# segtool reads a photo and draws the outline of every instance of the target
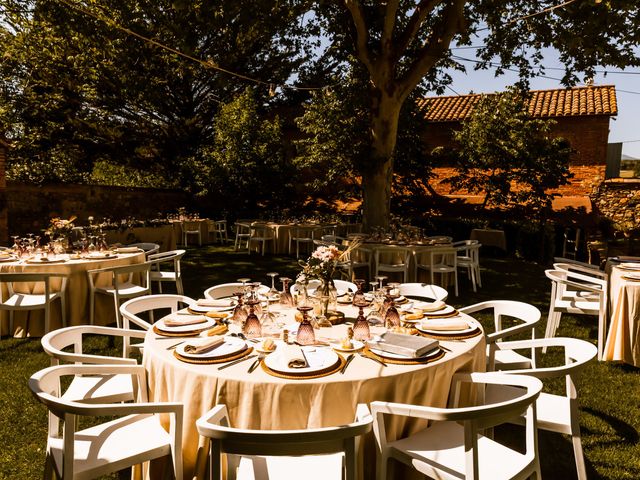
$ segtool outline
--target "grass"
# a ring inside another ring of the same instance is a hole
[[[626,365],[594,362],[586,368],[578,386],[581,409],[580,420],[588,477],[592,479],[640,479],[640,370]],[[0,345],[0,479],[22,480],[38,478],[42,476],[46,433],[46,409],[33,399],[26,385],[30,374],[49,365],[48,357],[43,353],[38,339],[1,339]],[[185,294],[199,298],[205,288],[215,284],[234,281],[244,276],[266,283],[270,281],[266,273],[273,271],[293,278],[298,270],[295,258],[262,256],[233,252],[232,248],[212,246],[188,250],[183,261]],[[482,258],[483,288],[473,293],[467,280],[461,275],[460,297],[448,299],[455,307],[492,299],[509,299],[525,301],[540,308],[545,319],[548,306],[549,286],[542,266],[513,259]],[[539,444],[543,478],[568,480],[576,478],[572,446],[569,437],[540,431]],[[565,315],[561,322],[558,335],[576,337],[595,342],[597,331],[595,318]],[[104,339],[92,338],[89,343],[90,350],[106,354],[118,354]],[[515,427],[503,427],[496,432],[498,438],[511,439]],[[558,355],[552,351],[542,358],[543,364],[558,362]],[[555,382],[549,388],[554,391],[564,388],[563,382]],[[543,335],[545,322],[541,322],[539,336]]]

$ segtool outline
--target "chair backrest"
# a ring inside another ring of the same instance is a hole
[[[161,270],[161,264],[169,263],[173,263],[173,270],[179,277],[181,272],[180,263],[182,258],[187,251],[183,249],[179,249],[165,252],[157,253],[147,256],[147,260],[152,264],[152,269]]]
[[[355,293],[357,291],[357,287],[355,283],[344,280],[339,280],[337,279],[333,281],[336,288],[337,289],[338,295],[342,295],[348,292],[349,291],[351,291],[351,293]]]
[[[554,262],[552,267],[556,270],[560,270],[568,272],[578,273],[587,276],[592,276],[606,281],[608,278],[608,274],[595,266],[585,266],[577,263],[569,262]]]
[[[9,295],[13,295],[14,291],[13,284],[25,282],[32,283],[43,283],[43,292],[45,295],[45,302],[48,303],[50,294],[52,293],[51,280],[57,278],[61,279],[60,288],[57,290],[63,295],[66,290],[68,278],[67,274],[60,273],[38,272],[39,273],[32,272],[30,273],[0,273],[0,284],[5,284]],[[3,296],[0,300],[1,301],[5,301]]]
[[[99,326],[85,325],[79,325],[58,329],[50,332],[41,338],[41,342],[43,349],[51,358],[51,365],[57,365],[61,362],[97,364],[137,364],[136,359],[128,358],[126,354],[121,357],[117,357],[89,354],[83,352],[83,335],[102,335],[114,337],[129,337],[144,339],[145,333],[138,330],[133,330]],[[73,347],[71,352],[67,347]]]
[[[157,253],[160,249],[160,245],[155,243],[146,242],[146,243],[142,242],[144,243],[135,243],[127,245],[127,247],[135,247],[139,248],[143,250],[147,256]]]
[[[233,282],[213,286],[204,291],[204,297],[210,299],[217,299],[229,297],[233,297],[234,293],[242,290],[243,284],[239,282]],[[258,294],[265,295],[269,291],[269,287],[265,285],[261,285],[258,289]]]
[[[470,315],[485,310],[492,310],[494,318],[494,327],[495,331],[486,335],[487,343],[493,343],[517,334],[528,331],[532,331],[541,318],[541,313],[538,308],[525,302],[506,300],[491,300],[460,308],[459,312]],[[503,317],[515,318],[523,323],[507,328],[502,328]]]
[[[91,270],[87,270],[87,275],[90,287],[93,291],[95,287],[95,278],[101,274],[111,274],[111,284],[115,290],[116,297],[119,297],[120,288],[123,283],[133,283],[135,278],[140,286],[148,291],[147,293],[151,294],[150,285],[150,274],[151,262],[146,262],[142,263],[123,266],[117,266]]]
[[[399,286],[399,294],[408,297],[413,297],[428,298],[428,299],[445,301],[448,296],[447,290],[437,285],[433,285],[421,283],[404,283]]]
[[[598,295],[600,308],[606,307],[607,287],[607,280],[603,278],[598,278],[594,276],[577,273],[572,271],[563,270],[547,269],[544,274],[552,281],[551,301],[554,302],[561,300],[568,287],[579,291],[588,292]]]
[[[54,459],[60,464],[63,478],[73,478],[74,450],[76,442],[77,416],[103,417],[108,416],[125,416],[133,414],[142,414],[165,413],[171,415],[170,423],[171,447],[175,471],[182,468],[181,455],[183,405],[176,403],[148,403],[147,387],[145,367],[137,365],[59,365],[46,368],[31,376],[28,383],[29,387],[36,399],[45,405],[49,409],[48,439],[62,439],[62,459]],[[76,375],[131,375],[134,391],[138,392],[138,403],[93,404],[69,400],[62,398],[61,377]],[[134,459],[137,463],[149,459],[138,453]],[[104,465],[104,460],[96,460],[97,470]],[[83,438],[83,442],[88,442],[87,448],[91,448],[91,439]],[[64,428],[60,429],[60,421],[64,423]],[[92,457],[99,457],[95,452]]]
[[[462,423],[464,429],[464,450],[466,454],[466,466],[467,478],[477,478],[478,460],[477,437],[484,430],[508,422],[525,414],[526,424],[526,455],[532,462],[537,455],[537,438],[535,425],[536,417],[535,403],[542,388],[540,380],[533,377],[510,375],[492,372],[488,373],[458,373],[453,376],[450,402],[454,408],[440,408],[384,402],[371,402],[371,409],[374,420],[374,430],[377,442],[384,445],[387,443],[384,415],[399,415],[436,421],[449,421]],[[516,395],[503,402],[492,404],[484,404],[468,407],[457,407],[462,383],[470,383],[480,390],[479,398],[483,398],[484,389],[486,385],[510,387],[519,387]],[[519,376],[518,382],[513,380]]]
[[[200,233],[201,221],[191,221],[187,220],[182,222],[182,226],[183,232],[190,233]]]
[[[275,233],[272,227],[266,223],[260,222],[253,222],[250,227],[250,234],[251,238],[266,238],[268,239],[275,238]]]
[[[387,246],[375,247],[375,261],[377,266],[384,265],[384,266],[401,267],[403,268],[409,264],[410,257],[412,253],[411,249],[405,247]]]
[[[298,430],[252,430],[235,428],[230,425],[226,405],[218,405],[195,422],[200,435],[210,439],[215,445],[215,450],[220,453],[245,455],[287,456],[322,454],[344,452],[352,458],[346,458],[347,463],[354,461],[355,451],[355,439],[371,430],[372,418],[366,405],[360,404],[357,409],[355,421],[346,425]],[[212,458],[213,462],[220,462],[220,458]]]
[[[587,268],[598,271],[600,271],[600,266],[584,262],[578,261],[574,259],[562,257],[553,257],[554,264],[557,263],[577,265],[582,267]]]
[[[445,246],[439,247],[431,247],[426,250],[427,256],[429,259],[429,265],[444,265],[454,267],[457,265],[457,249],[453,247]]]
[[[133,298],[123,303],[120,307],[120,312],[123,318],[123,326],[126,330],[130,328],[129,321],[145,330],[151,329],[151,324],[139,317],[138,314],[160,309],[168,309],[172,312],[179,310],[182,304],[189,306],[195,304],[196,300],[183,295],[165,294],[155,294],[153,295],[147,295]]]

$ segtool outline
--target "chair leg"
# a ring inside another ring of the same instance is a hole
[[[181,278],[177,278],[176,281],[176,288],[177,292],[179,295],[183,295],[184,293],[183,286]]]
[[[475,267],[477,282],[479,288],[482,288],[482,284],[481,277],[480,268],[479,264]]]
[[[455,296],[458,297],[458,284],[457,269],[453,272],[454,278]]]
[[[91,292],[90,295],[90,304],[89,308],[90,312],[90,325],[94,325],[95,319],[95,293]]]
[[[11,338],[14,334],[14,312],[15,311],[11,310],[9,312],[9,338]]]
[[[161,295],[163,293],[162,290],[162,281],[158,281],[157,284],[158,282],[158,291]]]
[[[587,480],[586,469],[585,465],[580,433],[578,431],[577,435],[572,435],[572,440],[577,472],[578,480]]]
[[[45,463],[43,475],[43,479],[46,480],[53,480],[54,476],[53,460],[51,456],[47,454],[45,459]]]
[[[66,301],[65,299],[64,294],[60,296],[61,310],[61,314],[62,326],[65,327],[67,326],[66,309]]]

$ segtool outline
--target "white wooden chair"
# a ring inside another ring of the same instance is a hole
[[[197,239],[198,246],[202,246],[202,240],[201,221],[190,221],[186,220],[188,221],[183,221],[181,225],[182,229],[182,245],[187,246],[188,244],[188,238],[191,236],[196,237]]]
[[[145,263],[115,267],[109,267],[100,269],[88,270],[87,274],[90,291],[90,324],[93,325],[95,321],[95,296],[98,294],[110,296],[113,298],[115,306],[115,314],[117,326],[121,328],[121,321],[119,312],[119,308],[121,300],[151,294],[150,281],[150,262]],[[110,283],[106,286],[99,285],[100,276],[110,276]]]
[[[586,262],[578,261],[574,259],[563,257],[554,257],[554,263],[560,263],[576,265],[596,271],[600,271],[600,267],[598,265],[594,265]]]
[[[240,248],[248,248],[249,246],[248,240],[251,235],[251,220],[239,220],[234,223],[235,230],[235,234],[234,249],[236,251]]]
[[[601,281],[608,282],[609,275],[595,266],[586,266],[580,262],[554,262],[552,267],[556,270],[559,270],[567,272],[577,273],[588,277],[593,276],[597,281],[594,283],[585,282],[592,287],[598,288],[602,285]],[[597,295],[590,291],[586,291],[567,288],[562,284],[558,294],[565,298],[588,298],[595,299]],[[578,283],[585,283],[582,279],[577,279]]]
[[[527,357],[514,351],[496,349],[496,344],[507,338],[524,333],[530,334],[531,338],[535,339],[535,329],[541,318],[541,311],[534,306],[523,302],[506,300],[492,300],[460,308],[459,312],[470,315],[487,310],[491,310],[494,318],[494,332],[485,334],[487,345],[487,371],[517,369],[535,367],[535,349],[531,350],[531,357]],[[503,322],[505,316],[523,322],[504,329]]]
[[[227,224],[227,220],[218,220],[214,221],[209,221],[209,235],[214,234],[214,241],[218,241],[222,244],[226,244],[229,240],[228,235]]]
[[[453,247],[443,246],[445,247],[431,247],[424,249],[420,249],[415,252],[415,278],[417,279],[419,270],[426,270],[429,274],[429,283],[435,284],[434,278],[436,274],[440,274],[444,279],[446,274],[452,275],[454,280],[455,296],[458,297],[457,261],[457,250]]]
[[[250,231],[250,235],[248,239],[248,253],[251,253],[253,244],[258,244],[257,251],[261,251],[262,256],[264,256],[266,251],[266,245],[270,243],[272,247],[272,252],[275,252],[275,232],[268,224],[255,222],[251,224]]]
[[[322,231],[321,227],[299,226],[301,227],[294,227],[290,232],[288,244],[288,254],[291,255],[293,248],[293,243],[295,246],[296,258],[299,259],[300,250],[300,246],[303,245],[310,247],[317,236],[321,237]]]
[[[592,315],[598,317],[598,359],[602,359],[606,330],[607,281],[590,275],[586,275],[564,270],[555,270],[551,269],[545,271],[545,275],[551,280],[551,290],[550,303],[545,338],[550,338],[554,336],[560,322],[562,313],[567,313],[577,315]],[[581,293],[577,294],[566,294],[572,290]],[[542,352],[547,352],[545,347]]]
[[[241,291],[243,287],[243,284],[239,282],[231,282],[233,283],[228,283],[216,285],[209,288],[204,291],[204,298],[213,299],[218,299],[230,297],[233,297],[235,292]],[[267,285],[261,285],[258,289],[258,293],[261,295],[266,295],[270,289]]]
[[[365,247],[359,246],[349,252],[345,260],[348,277],[351,280],[357,276],[359,270],[365,270],[367,279],[371,277],[371,272],[373,256],[372,250]]]
[[[51,365],[55,366],[61,363],[127,365],[137,365],[136,359],[129,358],[127,348],[123,346],[123,357],[118,357],[90,354],[83,352],[83,336],[88,335],[98,335],[112,337],[121,337],[125,346],[130,338],[144,339],[146,332],[107,327],[84,325],[56,329],[42,337],[41,342],[43,349],[51,358]],[[80,401],[87,403],[110,403],[134,400],[135,394],[130,374],[123,375],[82,375],[75,376],[61,398],[65,400]]]
[[[532,377],[494,373],[478,373],[464,374],[458,373],[453,376],[452,408],[443,408],[383,402],[373,402],[370,409],[374,418],[373,428],[378,448],[377,463],[377,480],[395,479],[392,460],[398,461],[413,468],[429,478],[478,480],[511,479],[525,479],[535,475],[540,480],[540,471],[537,447],[536,414],[535,402],[542,387],[540,380]],[[468,382],[480,389],[479,396],[483,399],[485,386],[491,385],[495,388],[518,387],[519,395],[506,401],[495,404],[484,403],[478,406],[458,407],[459,382]],[[525,414],[527,428],[525,432],[526,450],[522,453],[483,435],[483,431],[517,418]],[[410,436],[392,441],[387,439],[385,417],[392,415],[418,418],[429,421],[428,427]]]
[[[176,286],[176,291],[180,296],[184,293],[183,288],[180,262],[186,251],[182,249],[152,254],[146,258],[151,263],[150,280],[153,283],[157,283],[159,293],[162,293],[162,282],[174,282]],[[167,269],[166,265],[172,265],[173,269]]]
[[[140,243],[134,243],[125,246],[128,247],[136,247],[142,249],[144,252],[146,257],[153,254],[158,253],[160,249],[160,245],[155,243],[147,242]]]
[[[382,247],[376,247],[374,251],[375,276],[379,276],[381,272],[398,273],[402,273],[402,282],[405,283],[409,281],[409,267],[412,250],[406,247],[390,246],[384,246]]]
[[[421,283],[404,283],[399,286],[399,294],[408,297],[415,297],[435,300],[446,301],[448,293],[445,289],[437,285],[432,285]]]
[[[9,336],[14,334],[14,311],[44,310],[44,330],[47,334],[51,329],[50,323],[51,311],[51,305],[56,299],[60,299],[62,325],[66,327],[66,291],[68,275],[60,273],[0,273],[0,289],[3,293],[6,287],[7,296],[0,292],[0,311],[9,311]],[[53,279],[60,279],[60,287],[54,291],[52,284]],[[37,293],[24,293],[26,283],[33,284],[28,290]]]
[[[219,480],[223,478],[297,480],[334,479],[353,480],[357,479],[357,461],[358,437],[371,431],[371,416],[366,405],[360,404],[357,408],[355,421],[349,424],[340,426],[299,430],[249,430],[234,428],[230,425],[226,405],[218,405],[197,420],[196,425],[200,435],[210,439],[210,480]],[[223,472],[222,453],[227,455],[227,472]]]
[[[158,458],[169,457],[175,480],[182,480],[182,429],[183,405],[178,403],[149,403],[147,397],[145,370],[143,366],[125,365],[61,365],[47,368],[36,373],[29,379],[29,387],[37,399],[49,409],[49,419],[44,478],[51,479],[54,475],[63,480],[96,478]],[[139,395],[138,403],[90,404],[62,399],[61,378],[70,375],[130,375]],[[80,417],[100,417],[117,416],[118,418],[80,430],[78,426]],[[165,431],[160,421],[160,414],[169,415],[169,432]]]
[[[598,354],[595,345],[585,341],[571,338],[556,337],[549,339],[544,339],[504,342],[498,343],[496,353],[521,349],[559,347],[564,349],[565,364],[544,368],[537,368],[509,371],[508,374],[517,374],[537,377],[541,380],[562,377],[566,378],[566,389],[564,395],[558,395],[542,392],[536,401],[537,413],[537,428],[544,430],[571,435],[577,471],[579,480],[587,480],[586,470],[584,460],[579,423],[579,405],[576,386],[577,377],[585,367]],[[496,402],[503,401],[509,398],[508,392],[487,390],[487,399]],[[518,419],[514,421],[521,424],[524,419]]]
[[[456,262],[458,268],[466,269],[468,277],[472,284],[473,291],[476,292],[476,285],[482,288],[480,269],[479,255],[481,244],[476,240],[461,240],[463,241],[454,242],[452,247],[456,248],[457,254]]]
[[[149,330],[154,322],[154,310],[168,310],[173,313],[182,308],[195,304],[196,300],[183,295],[160,294],[136,297],[126,301],[119,308],[124,330],[132,329],[134,325],[145,331]],[[123,337],[123,344],[124,355],[128,356],[133,348],[141,348],[143,343],[131,345],[129,338]],[[149,321],[145,320],[138,315],[147,312]]]

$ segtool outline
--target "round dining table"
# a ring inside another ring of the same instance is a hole
[[[452,378],[456,372],[484,371],[485,365],[485,339],[480,326],[478,335],[464,340],[440,341],[445,348],[443,357],[426,364],[410,365],[388,363],[384,366],[370,359],[356,354],[344,373],[337,372],[319,378],[307,379],[287,379],[271,375],[266,368],[258,368],[249,374],[248,369],[254,360],[242,362],[221,370],[215,365],[191,364],[179,360],[172,347],[183,339],[159,336],[153,329],[148,331],[144,345],[143,364],[148,374],[149,400],[156,402],[168,401],[184,403],[183,434],[183,454],[184,478],[203,478],[206,465],[208,441],[198,436],[195,423],[197,419],[217,404],[225,404],[229,410],[231,426],[249,429],[302,429],[346,424],[354,420],[357,404],[384,401],[446,407]],[[345,324],[316,329],[316,337],[329,342],[346,337],[349,326],[357,314],[355,306],[339,307],[345,315]],[[404,436],[426,426],[422,421],[395,416],[387,434]],[[361,471],[363,478],[374,478],[375,464],[375,446],[372,434],[365,440],[363,458],[367,459]],[[276,310],[285,318],[284,323],[294,322],[295,309],[276,306]],[[383,327],[372,327],[372,334],[383,332]]]
[[[141,250],[133,253],[111,254],[107,255],[98,253],[93,257],[76,258],[67,254],[58,256],[53,261],[43,262],[33,259],[24,259],[0,262],[0,272],[7,273],[60,273],[68,276],[66,291],[66,317],[68,326],[85,324],[89,324],[89,288],[87,271],[97,269],[143,263],[145,259],[145,253]],[[2,334],[9,333],[17,337],[33,336],[38,337],[44,335],[44,317],[43,310],[19,311],[14,313],[14,332],[8,332],[8,312],[1,311]],[[95,321],[96,325],[106,325],[116,321],[114,301],[104,295],[96,295]],[[51,313],[51,330],[62,327],[59,299],[52,304]],[[14,286],[14,290],[23,293],[41,293],[42,284],[23,282]],[[97,286],[109,285],[111,281],[111,274],[99,274],[95,280]],[[53,279],[51,283],[52,292],[60,289],[61,279]],[[2,298],[6,300],[8,293],[6,288],[3,284]]]
[[[603,361],[620,361],[640,368],[640,264],[631,264],[632,268],[623,264],[612,267],[609,279],[610,305],[610,322],[606,341],[603,352]]]

